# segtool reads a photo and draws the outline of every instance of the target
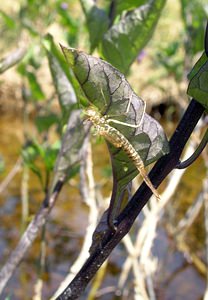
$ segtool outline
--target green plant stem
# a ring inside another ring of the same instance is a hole
[[[208,141],[208,129],[207,129],[199,145],[195,151],[191,156],[191,157],[184,161],[185,162],[181,162],[175,167],[178,169],[182,169],[186,168],[192,164],[199,156],[206,146]]]

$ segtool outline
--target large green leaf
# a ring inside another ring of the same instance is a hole
[[[117,121],[133,125],[141,123],[141,126],[134,128],[124,125],[111,123],[113,127],[123,134],[130,142],[141,157],[145,165],[149,164],[168,152],[168,144],[163,130],[159,123],[145,113],[145,102],[135,94],[124,75],[108,63],[98,58],[93,57],[75,49],[69,49],[61,47],[69,64],[73,70],[90,104],[103,115],[107,115]],[[122,148],[116,148],[110,142],[108,145],[111,156],[113,170],[114,184],[113,192],[111,202],[117,211],[117,204],[122,198],[122,194],[127,185],[138,173],[134,164],[129,158]],[[126,107],[129,107],[128,112]],[[129,106],[130,99],[131,101]]]
[[[83,10],[86,16],[87,24],[88,29],[90,38],[90,51],[93,52],[93,51],[98,45],[101,40],[104,33],[106,32],[109,25],[109,19],[107,14],[104,9],[99,8],[95,5],[94,1],[88,0],[81,0],[81,5],[82,3]]]
[[[155,28],[161,12],[166,0],[151,0],[148,4],[137,8],[129,12],[117,23],[110,28],[104,35],[102,42],[101,50],[103,55],[104,59],[108,61],[122,72],[126,73],[138,54],[144,47],[151,38]]]
[[[204,52],[198,61],[193,68],[188,77],[190,81],[188,86],[188,90],[187,91],[188,95],[192,97],[199,102],[204,106],[207,111],[208,109],[208,58]]]

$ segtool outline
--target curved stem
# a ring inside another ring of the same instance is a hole
[[[204,149],[207,144],[208,140],[208,129],[207,129],[199,145],[195,151],[190,157],[191,158],[189,158],[183,162],[179,162],[177,166],[175,167],[178,169],[182,169],[186,168],[192,164],[199,156]]]

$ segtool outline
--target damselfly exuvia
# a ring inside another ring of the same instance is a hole
[[[160,199],[159,193],[157,191],[150,180],[146,172],[144,164],[140,156],[133,146],[125,136],[118,130],[109,124],[110,122],[136,128],[140,126],[140,124],[130,124],[113,119],[106,115],[102,116],[95,108],[91,107],[84,110],[88,120],[92,122],[97,133],[102,136],[113,145],[117,148],[122,148],[134,164],[137,169],[140,173],[143,179],[157,199]]]

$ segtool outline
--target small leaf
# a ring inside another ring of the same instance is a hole
[[[167,0],[152,0],[146,5],[137,8],[129,12],[117,23],[110,28],[103,37],[101,50],[103,55],[104,59],[108,61],[121,71],[121,72],[126,73],[138,54],[145,46],[152,36],[161,12]]]
[[[196,63],[188,77],[190,81],[188,87],[187,94],[192,97],[199,102],[204,106],[207,111],[208,109],[208,59],[205,53],[203,53],[197,63]]]
[[[43,185],[43,180],[42,173],[40,167],[38,167],[35,163],[36,160],[40,154],[40,150],[36,143],[35,142],[31,142],[31,143],[24,148],[23,147],[22,154],[23,160],[24,162],[27,166],[39,179],[42,185]]]
[[[32,94],[32,99],[36,101],[42,101],[45,97],[45,96],[42,90],[41,86],[38,81],[36,76],[35,73],[31,72],[28,71],[27,74],[27,78],[29,82],[30,89]]]
[[[30,143],[30,144],[23,148],[22,152],[22,156],[25,163],[28,164],[32,162],[38,157],[39,153],[38,149],[37,148],[33,142]]]
[[[60,148],[48,147],[45,149],[44,158],[44,163],[46,167],[46,170],[50,172],[53,170],[58,153],[59,149]]]

